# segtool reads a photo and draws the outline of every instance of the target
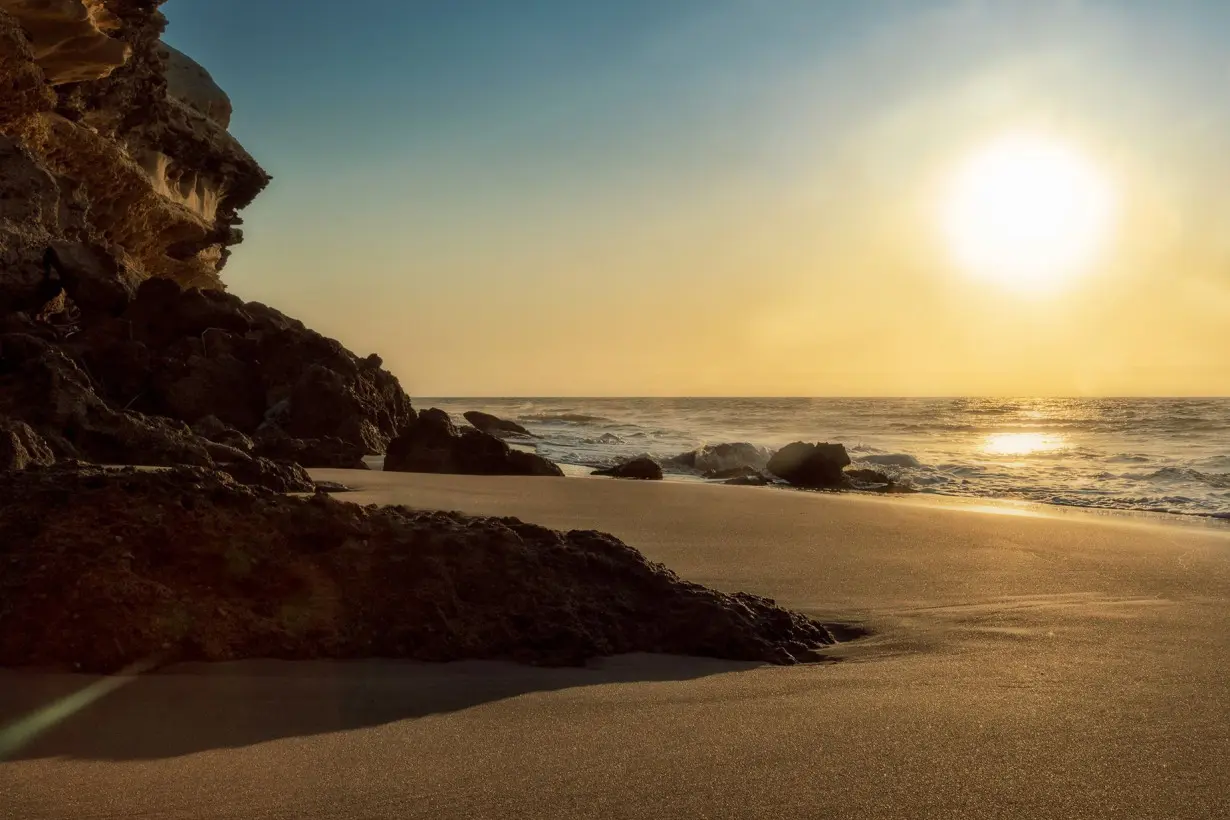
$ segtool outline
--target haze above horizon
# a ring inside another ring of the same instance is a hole
[[[1209,0],[1040,0],[1030,3],[797,0],[631,0],[623,3],[367,1],[346,7],[310,0],[291,13],[273,0],[170,1],[166,40],[206,66],[235,102],[232,131],[276,179],[245,215],[245,238],[223,275],[234,293],[279,307],[363,354],[378,351],[412,396],[1230,396],[1230,62],[1219,36],[1230,29],[1230,5]]]

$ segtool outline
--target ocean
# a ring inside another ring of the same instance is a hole
[[[612,398],[416,399],[417,407],[440,407],[461,423],[464,410],[481,410],[518,422],[538,436],[535,451],[575,472],[644,454],[660,460],[708,445],[743,441],[773,449],[796,440],[843,442],[856,465],[876,468],[924,493],[1019,500],[1069,506],[1156,512],[1230,519],[1230,399],[1002,399]],[[700,480],[697,474],[667,465],[668,479]]]

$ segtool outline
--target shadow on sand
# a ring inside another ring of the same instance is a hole
[[[670,656],[636,654],[603,659],[585,668],[540,668],[493,662],[434,664],[396,661],[312,662],[252,661],[210,664],[182,664],[134,678],[93,701],[80,693],[116,682],[96,676],[0,671],[0,740],[9,737],[0,761],[63,757],[103,760],[151,760],[186,755],[207,750],[240,747],[273,740],[356,729],[470,708],[529,693],[612,683],[687,681],[711,675],[758,668],[756,664]],[[32,722],[48,724],[37,732],[27,731]]]

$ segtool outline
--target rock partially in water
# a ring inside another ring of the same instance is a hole
[[[592,475],[612,477],[619,479],[650,480],[663,480],[663,472],[661,466],[648,457],[640,457],[622,463],[613,467],[593,471]]]
[[[852,461],[841,443],[812,443],[795,442],[779,450],[768,463],[767,471],[795,486],[816,489],[838,489],[847,487],[849,483],[843,471]]]
[[[496,437],[472,428],[457,430],[446,412],[433,408],[418,413],[416,419],[404,427],[400,435],[389,444],[383,468],[387,471],[490,475],[561,476],[563,471],[552,462],[535,454],[516,450]]]
[[[462,415],[474,428],[499,438],[537,438],[520,424],[486,413],[478,411],[467,411]]]
[[[764,469],[773,453],[767,448],[745,442],[708,445],[671,457],[666,463],[706,473],[716,472],[745,467]]]
[[[474,518],[457,514],[356,506],[318,494],[306,500],[239,485],[221,473],[192,467],[150,472],[72,466],[0,474],[0,665],[57,667],[108,674],[138,661],[401,657],[426,661],[501,659],[552,665],[580,664],[595,656],[632,652],[671,653],[783,664],[813,660],[840,632],[749,593],[726,594],[686,582],[610,535],[589,531],[557,532],[512,519]]]

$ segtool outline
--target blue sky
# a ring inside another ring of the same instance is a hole
[[[1230,361],[1207,354],[1226,286],[1221,184],[1230,147],[1230,63],[1221,40],[1230,27],[1230,4],[1215,2],[1086,2],[719,0],[599,3],[466,0],[283,3],[270,0],[170,0],[166,40],[204,64],[235,101],[233,132],[276,178],[245,216],[247,236],[225,275],[235,293],[275,304],[364,352],[376,348],[418,394],[812,394],[1018,392],[1230,392]],[[1005,300],[964,287],[929,245],[927,218],[910,209],[945,166],[1000,128],[1055,129],[1124,181],[1124,198],[1145,222],[1179,226],[1124,247],[1118,271],[1068,295],[1063,305],[1031,306],[1008,315]],[[1055,350],[1084,341],[1071,322],[1102,338],[1128,341],[1133,316],[1149,309],[1176,322],[1170,346],[1114,362],[1114,345],[1045,371]],[[862,305],[875,305],[884,343],[836,364],[823,353],[857,330]],[[1042,346],[1004,371],[1004,351],[980,357],[969,351],[1007,326]],[[915,352],[904,326],[922,308],[937,331],[929,357]],[[1191,279],[1161,307],[1148,290],[1176,275]],[[1038,317],[1070,314],[1061,327]],[[1118,312],[1104,315],[1109,287]],[[963,330],[973,312],[986,326]]]

